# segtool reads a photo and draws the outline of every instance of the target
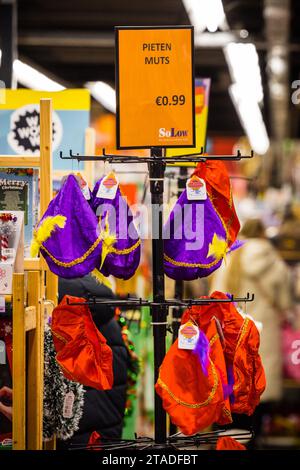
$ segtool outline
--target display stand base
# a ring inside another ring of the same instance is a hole
[[[191,436],[186,436],[180,433],[168,437],[165,443],[157,443],[154,439],[146,437],[137,437],[133,440],[121,439],[108,439],[102,438],[101,443],[85,446],[79,445],[81,444],[72,445],[69,450],[91,450],[114,451],[118,450],[135,451],[160,451],[167,452],[169,451],[198,450],[205,448],[211,448],[215,446],[219,438],[224,437],[230,437],[235,439],[240,443],[245,444],[252,440],[254,436],[253,430],[239,430],[233,431],[222,429],[214,431],[201,433]]]

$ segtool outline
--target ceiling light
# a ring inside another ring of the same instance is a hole
[[[238,84],[240,90],[243,89],[245,94],[250,94],[260,104],[263,100],[263,91],[259,60],[255,45],[250,43],[230,43],[224,47],[224,54],[229,67],[230,74],[233,82],[234,83]]]
[[[276,75],[281,76],[285,74],[287,70],[287,64],[285,59],[279,55],[273,54],[272,54],[268,61],[268,66],[273,74]]]
[[[26,87],[34,90],[49,91],[60,91],[65,89],[65,87],[58,83],[32,67],[19,60],[15,60],[13,64],[13,72],[16,79],[20,84]]]
[[[209,2],[208,3],[207,0],[201,2],[203,7],[203,11],[207,12],[206,13],[206,23],[208,31],[213,32],[217,31],[218,27],[222,25],[223,25],[225,18],[225,14],[223,8],[222,1],[220,0],[209,0]]]
[[[287,94],[285,85],[281,83],[274,80],[271,80],[269,84],[271,97],[278,100],[283,100],[287,98],[286,95]]]
[[[254,44],[248,43],[230,43],[223,49],[233,83],[229,88],[229,92],[245,132],[247,135],[251,146],[255,152],[262,155],[266,153],[270,144],[265,125],[259,104],[263,102],[263,89],[258,55]]]
[[[92,96],[96,100],[100,103],[109,111],[116,114],[116,94],[114,89],[110,85],[106,83],[101,81],[95,82],[86,82],[85,87],[89,89]]]
[[[229,32],[220,32],[214,33],[204,32],[200,34],[195,34],[194,37],[194,43],[195,47],[204,48],[221,48],[235,40],[235,35],[232,33],[228,31]]]
[[[215,32],[219,28],[223,30],[228,29],[225,15],[222,2],[221,0],[182,0],[183,4],[188,15],[191,23],[195,29],[195,33],[203,32],[206,29],[211,32]]]
[[[229,92],[243,127],[248,137],[251,146],[255,152],[261,155],[266,153],[270,144],[260,108],[257,102],[249,95],[245,94],[243,89],[239,89],[238,84],[234,84],[229,87]]]
[[[249,35],[249,34],[248,30],[244,29],[241,29],[239,35],[240,33],[240,37],[243,39],[246,39]]]

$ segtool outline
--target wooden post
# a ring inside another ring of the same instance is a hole
[[[41,194],[40,207],[41,214],[44,214],[53,195],[52,186],[52,99],[41,99],[40,102],[40,189],[41,187],[40,194]]]
[[[40,202],[40,209],[41,215],[44,214],[53,196],[52,179],[52,99],[41,99],[40,102],[40,189],[41,187],[40,194],[41,197]],[[47,299],[52,300],[56,305],[57,301],[57,276],[50,272],[44,259],[41,259],[42,268],[47,271],[46,278],[46,295]]]
[[[50,271],[46,271],[46,300],[50,300],[54,303],[55,307],[57,305],[58,297],[58,277]]]
[[[85,155],[94,155],[95,153],[96,141],[96,133],[94,128],[88,127],[85,131]],[[94,184],[95,175],[94,174],[95,162],[93,161],[86,161],[85,164],[84,168],[86,180],[88,184],[92,187]]]
[[[52,99],[41,99],[40,102],[40,215],[44,214],[53,195],[52,182]],[[47,264],[43,258],[41,258],[41,269],[48,270]]]
[[[43,356],[44,332],[44,323],[43,312],[41,306],[41,295],[42,273],[38,271],[30,271],[28,274],[28,305],[36,308],[36,328],[28,332],[27,391],[27,450],[42,450],[42,435],[43,413],[43,369],[44,365]]]
[[[40,104],[40,186],[41,190],[40,209],[41,215],[44,214],[53,196],[52,179],[52,99],[41,99]],[[56,306],[57,302],[58,278],[49,270],[45,261],[43,258],[40,259],[42,268],[46,271],[46,292],[45,290],[46,299],[52,300]],[[55,439],[45,445],[45,448],[49,450],[54,450],[56,446]],[[44,350],[40,339],[41,354],[44,355]],[[42,316],[44,318],[44,308]]]
[[[25,308],[25,331],[28,332],[29,332],[36,329],[36,307],[34,306],[29,306]]]
[[[26,410],[26,375],[25,373],[26,359],[25,313],[24,300],[24,274],[15,273],[13,276],[13,421],[13,450],[25,450],[26,444],[25,438]]]

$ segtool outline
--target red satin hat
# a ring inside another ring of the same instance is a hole
[[[233,302],[218,304],[221,312],[220,318],[223,318],[223,328],[225,343],[225,348],[224,352],[226,360],[227,366],[233,370],[233,376],[234,380],[233,389],[233,400],[231,404],[231,412],[252,415],[260,401],[260,397],[264,391],[266,386],[266,382],[265,373],[259,353],[260,336],[254,321],[249,317],[243,318],[236,308]],[[216,291],[211,294],[211,298],[226,298],[225,294]]]
[[[207,191],[210,196],[217,211],[221,214],[226,226],[228,233],[228,246],[230,247],[236,239],[240,228],[240,224],[236,213],[232,197],[231,184],[227,169],[223,162],[219,161],[213,161],[209,160],[205,162],[199,162],[195,170],[194,174],[205,180]]]
[[[216,447],[216,450],[230,450],[228,451],[234,450],[243,451],[241,450],[246,450],[246,447],[231,437],[222,437],[218,439]]]
[[[68,379],[99,390],[107,390],[112,388],[113,382],[113,357],[111,348],[107,345],[106,340],[103,335],[99,332],[94,323],[89,309],[87,305],[67,305],[67,299],[71,302],[84,303],[86,299],[69,296],[65,296],[57,307],[53,310],[52,319],[52,330],[54,345],[57,353],[56,360],[61,367],[64,374]]]
[[[209,342],[210,346],[210,358],[214,364],[217,372],[219,381],[222,388],[222,397],[219,408],[214,420],[217,424],[222,425],[230,424],[232,421],[231,410],[229,398],[229,394],[227,393],[228,387],[228,381],[225,358],[224,355],[222,342],[222,338],[218,324],[218,319],[212,318],[211,320],[203,330],[208,338],[210,338]]]
[[[238,342],[236,346],[233,365],[234,379],[234,387],[233,385],[234,399],[231,408],[233,413],[243,413],[248,415],[252,415],[257,405],[259,404],[261,395],[265,389],[266,383],[265,375],[261,360],[258,352],[260,340],[258,331],[253,321],[247,316],[244,321],[238,338]]]
[[[259,352],[259,344],[260,340],[259,333],[253,321],[248,316],[244,319],[231,301],[230,303],[223,303],[198,306],[194,306],[186,310],[182,317],[182,324],[192,318],[198,325],[199,328],[205,330],[213,317],[216,317],[221,324],[224,337],[224,354],[226,362],[227,371],[232,371],[233,377],[233,395],[231,398],[231,412],[252,415],[259,402],[266,385],[265,375]],[[229,298],[224,293],[215,291],[211,295],[212,298],[223,299]]]
[[[178,339],[169,349],[160,368],[159,377],[155,387],[157,393],[162,399],[164,408],[169,415],[172,422],[186,435],[192,435],[202,430],[213,423],[218,421],[222,418],[223,422],[231,422],[230,411],[225,409],[227,404],[224,400],[222,383],[219,371],[219,365],[216,361],[219,354],[219,338],[215,322],[211,321],[205,333],[210,345],[209,359],[205,373],[202,368],[199,358],[192,350],[178,349]]]

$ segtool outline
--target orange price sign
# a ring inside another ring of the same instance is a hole
[[[178,27],[166,27],[116,27],[116,75],[117,97],[117,149],[160,147],[195,147],[195,113],[193,39],[193,28],[188,26]]]

